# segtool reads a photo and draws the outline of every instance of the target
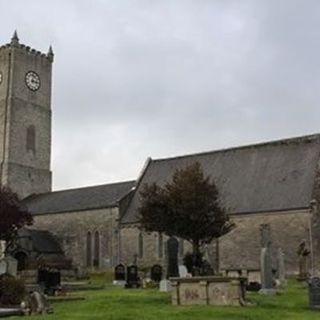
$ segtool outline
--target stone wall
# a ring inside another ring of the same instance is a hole
[[[109,268],[116,265],[119,261],[118,238],[119,238],[118,229],[118,208],[106,208],[102,209],[84,211],[39,215],[35,216],[35,221],[32,227],[37,229],[48,230],[57,236],[67,257],[72,258],[74,266],[83,267],[87,267],[87,235],[90,231],[93,239],[96,231],[99,231],[100,239],[99,269]],[[92,255],[94,248],[94,239],[92,241]]]
[[[280,246],[285,254],[285,262],[288,273],[298,273],[298,263],[297,252],[298,246],[302,239],[306,239],[309,247],[308,219],[310,215],[308,210],[301,211],[281,212],[274,212],[234,216],[232,217],[237,227],[231,232],[220,239],[220,269],[259,269],[260,253],[260,224],[270,224],[275,266],[276,268],[276,251]],[[139,249],[139,229],[133,226],[129,227],[128,226],[121,229],[121,254],[123,263],[131,263],[133,259],[134,253],[138,255]],[[158,253],[158,234],[152,233],[143,235],[143,258],[138,258],[138,263],[142,266],[150,266],[155,263],[164,263],[165,258],[160,259]],[[191,250],[191,245],[184,241],[185,252]],[[215,242],[209,246],[209,253],[215,252]],[[215,260],[211,256],[210,261]]]
[[[301,211],[265,213],[242,215],[236,217],[232,217],[237,227],[228,234],[221,238],[220,243],[220,269],[235,269],[239,268],[248,269],[259,269],[259,260],[261,244],[260,243],[260,224],[270,224],[274,266],[276,268],[276,252],[279,247],[283,249],[285,256],[286,269],[288,273],[298,273],[298,265],[297,250],[300,242],[305,239],[310,247],[309,241],[308,220],[310,216],[309,211]]]
[[[162,239],[163,239],[162,251],[158,248],[161,247],[159,239],[159,234],[155,232],[151,233],[142,232],[143,238],[143,253],[142,258],[139,254],[139,235],[141,232],[137,226],[128,226],[120,228],[121,242],[121,259],[122,263],[127,264],[131,264],[136,256],[138,265],[142,267],[150,267],[154,264],[160,264],[164,266],[166,265],[166,242],[168,238],[167,236],[163,235]],[[179,245],[183,245],[183,251],[180,251],[179,258],[182,263],[183,254],[191,250],[191,245],[186,241],[179,240]]]

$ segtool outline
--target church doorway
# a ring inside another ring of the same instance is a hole
[[[27,267],[27,262],[28,258],[26,253],[22,252],[17,252],[14,257],[17,261],[18,262],[17,266],[17,270],[20,271],[25,270]]]

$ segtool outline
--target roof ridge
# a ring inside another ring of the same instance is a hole
[[[314,133],[316,134],[311,134],[302,136],[298,136],[290,138],[279,139],[256,143],[237,146],[233,147],[229,147],[220,149],[206,151],[202,152],[192,153],[184,155],[168,157],[165,158],[151,159],[151,162],[158,162],[172,160],[198,156],[205,155],[222,152],[227,152],[237,150],[261,147],[271,145],[277,145],[293,143],[300,143],[306,140],[314,140],[318,139],[320,142],[320,133]]]
[[[29,199],[31,199],[35,197],[42,196],[50,194],[50,195],[53,194],[61,193],[69,191],[75,191],[89,189],[97,188],[107,186],[111,186],[123,184],[135,183],[135,180],[129,180],[127,181],[122,181],[111,183],[95,185],[83,187],[56,190],[49,192],[42,193],[30,195],[29,197],[23,199],[23,201]]]

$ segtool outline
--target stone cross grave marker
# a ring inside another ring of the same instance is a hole
[[[273,281],[272,264],[271,241],[270,224],[264,224],[260,226],[261,236],[261,246],[262,244],[260,259],[261,286],[259,293],[264,294],[275,294],[276,292],[273,287]]]
[[[297,252],[299,260],[299,271],[298,280],[302,280],[300,281],[306,280],[308,275],[307,262],[307,257],[309,256],[310,252],[311,251],[307,248],[306,241],[304,240],[302,240],[300,244]]]
[[[177,277],[179,276],[178,263],[178,256],[179,244],[178,240],[174,237],[171,236],[167,241],[167,278],[173,277]]]

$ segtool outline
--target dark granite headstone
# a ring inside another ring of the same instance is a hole
[[[138,268],[136,265],[132,265],[127,267],[127,282],[125,286],[127,288],[137,288],[140,286],[139,281],[138,272]]]
[[[119,281],[125,281],[126,279],[125,266],[123,264],[119,264],[115,267],[114,274],[114,280]]]
[[[315,309],[320,310],[320,278],[318,277],[313,277],[308,281],[309,287],[309,306],[311,309]]]
[[[60,287],[61,283],[61,275],[59,270],[55,269],[39,269],[38,272],[38,281],[39,285],[43,288],[45,294],[52,295],[54,295],[55,291]]]
[[[162,267],[160,265],[156,264],[157,265],[153,265],[151,269],[151,280],[155,281],[156,282],[160,282],[162,279]]]
[[[179,277],[178,261],[178,257],[179,243],[177,239],[173,237],[170,237],[167,242],[167,278],[174,277]]]

